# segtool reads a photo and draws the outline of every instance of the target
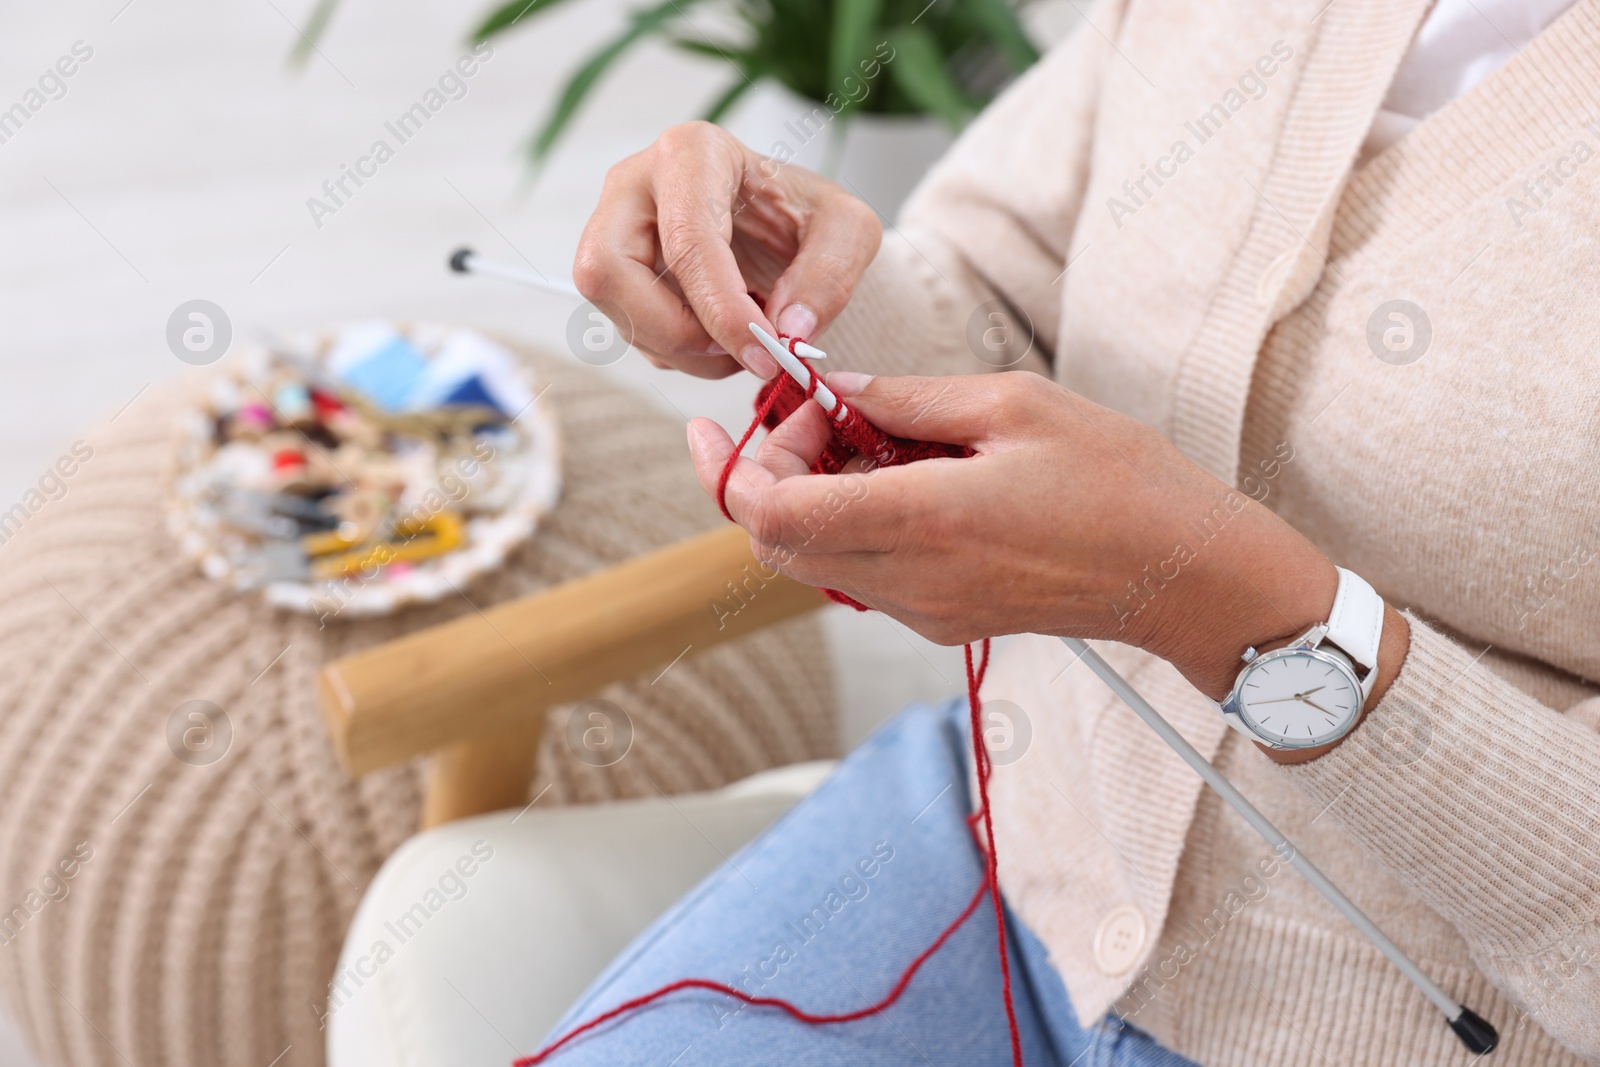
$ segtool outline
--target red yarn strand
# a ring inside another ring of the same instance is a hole
[[[984,639],[976,661],[971,643],[964,648],[972,746],[979,798],[978,808],[965,820],[984,861],[984,875],[975,893],[960,914],[905,969],[892,989],[879,1002],[849,1013],[813,1014],[782,998],[752,996],[727,984],[700,978],[683,978],[616,1006],[586,1021],[532,1055],[514,1060],[514,1067],[534,1067],[580,1036],[673,993],[689,989],[702,989],[727,995],[752,1006],[777,1008],[807,1025],[830,1025],[857,1021],[882,1012],[900,999],[923,964],[942,948],[988,895],[995,919],[1003,998],[1011,1046],[1013,1067],[1023,1067],[1020,1032],[1015,1013],[1003,903],[999,892],[997,855],[988,789],[992,766],[982,733],[980,689],[990,661],[990,640]],[[906,441],[882,433],[839,400],[845,416],[834,421],[835,437],[813,466],[813,473],[837,473],[854,455],[869,454],[879,465],[894,466],[922,459],[971,455],[971,450],[937,443]],[[726,461],[719,478],[717,496],[723,515],[733,521],[724,501],[727,483],[743,449],[760,426],[774,427],[814,394],[821,375],[812,367],[811,384],[805,389],[783,374],[765,385],[757,398],[757,414]],[[831,598],[864,611],[868,608],[838,591],[824,590]],[[782,337],[791,352],[801,338]]]
[[[961,913],[910,965],[890,992],[877,1003],[853,1012],[834,1014],[812,1014],[781,998],[753,996],[727,984],[699,978],[682,979],[623,1003],[588,1021],[533,1055],[514,1061],[514,1067],[533,1067],[576,1038],[612,1020],[680,990],[698,988],[724,994],[750,1005],[774,1007],[809,1025],[826,1025],[856,1021],[877,1014],[897,1002],[921,966],[938,951],[981,904],[988,889],[986,880],[978,889]]]
[[[982,733],[980,687],[989,662],[990,642],[987,638],[982,641],[981,665],[974,669],[972,644],[964,645],[964,651],[967,676],[972,739],[980,800],[978,812],[982,817],[987,847],[983,849],[987,865],[985,881],[990,894],[996,922],[998,954],[1002,973],[1002,991],[1012,1049],[1013,1064],[1019,1067],[1022,1063],[1020,1032],[1015,1016],[1004,914],[999,887],[997,853],[988,788],[992,765]]]
[[[777,391],[769,391],[759,402],[756,416],[744,433],[725,462],[719,476],[716,498],[718,505],[726,519],[731,522],[735,521],[729,512],[725,500],[727,484],[741,454],[757,429],[762,425],[778,399]]]

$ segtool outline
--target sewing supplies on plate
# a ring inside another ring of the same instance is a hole
[[[560,494],[560,461],[554,422],[538,402],[533,375],[504,348],[473,331],[442,325],[375,322],[247,349],[207,385],[183,419],[168,523],[183,549],[208,576],[242,590],[259,589],[271,605],[324,616],[381,614],[407,603],[436,600],[497,566],[530,535]]]
[[[774,1007],[806,1023],[818,1025],[845,1023],[873,1015],[898,1001],[920,968],[974,912],[986,894],[992,901],[1002,975],[1002,998],[1008,1025],[1014,1067],[1022,1067],[1020,1037],[1015,1017],[988,790],[990,759],[982,740],[980,688],[988,661],[990,642],[984,638],[976,665],[971,644],[966,647],[967,688],[978,805],[969,822],[987,871],[971,901],[921,954],[911,961],[891,990],[878,1003],[854,1013],[814,1014],[779,998],[754,997],[725,984],[698,978],[685,978],[616,1006],[580,1024],[531,1055],[515,1060],[515,1067],[534,1067],[581,1035],[679,990],[699,988],[727,995],[753,1005]],[[1444,992],[1102,657],[1082,639],[1063,637],[1062,642],[1174,751],[1412,983],[1442,1014],[1465,1048],[1479,1056],[1492,1052],[1499,1040],[1495,1028]],[[808,400],[815,401],[834,421],[834,437],[813,466],[812,473],[836,474],[850,458],[863,454],[876,466],[894,466],[923,459],[971,456],[970,450],[940,443],[909,441],[885,434],[844,403],[804,361],[826,354],[798,338],[774,338],[754,322],[748,327],[785,373],[765,384],[757,396],[755,416],[729,456],[719,479],[717,498],[724,515],[732,521],[723,498],[737,461],[758,427],[772,428]],[[511,268],[488,264],[463,248],[449,262],[455,271],[484,273],[578,297],[577,291]],[[830,598],[863,611],[870,609],[840,591],[822,590]]]

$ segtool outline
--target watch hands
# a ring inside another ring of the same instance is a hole
[[[1249,701],[1253,705],[1262,705],[1271,703],[1299,701],[1318,706],[1305,699],[1311,694],[1319,691],[1327,686],[1319,686],[1314,688],[1288,697],[1259,701]]]
[[[1324,708],[1320,705],[1308,699],[1302,698],[1300,701],[1312,707],[1326,715],[1333,717],[1333,713]]]

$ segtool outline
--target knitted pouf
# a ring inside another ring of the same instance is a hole
[[[366,884],[389,853],[416,829],[422,769],[414,764],[351,780],[339,769],[313,702],[313,677],[323,662],[475,609],[460,596],[384,618],[319,620],[267,608],[256,593],[239,594],[204,578],[178,551],[164,524],[177,410],[188,389],[150,390],[87,441],[93,453],[0,551],[0,977],[12,1013],[48,1067],[310,1067],[323,1063],[322,1012],[344,932]],[[835,746],[835,696],[812,666],[826,661],[817,622],[799,620],[682,661],[657,680],[618,685],[603,693],[632,716],[635,741],[623,760],[603,769],[574,758],[559,729],[568,709],[552,709],[531,791],[547,804],[710,788],[768,767],[831,755]],[[465,590],[480,609],[629,558],[722,522],[694,480],[681,423],[570,361],[529,353],[563,432],[565,493],[529,543],[502,569]],[[168,726],[180,704],[205,700],[224,708],[234,735],[224,756],[210,764],[175,757]]]

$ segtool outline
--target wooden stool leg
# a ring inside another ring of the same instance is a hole
[[[435,754],[428,776],[420,827],[425,830],[452,820],[526,804],[537,748],[542,731],[542,715],[533,715],[525,722],[507,730],[456,744]]]

